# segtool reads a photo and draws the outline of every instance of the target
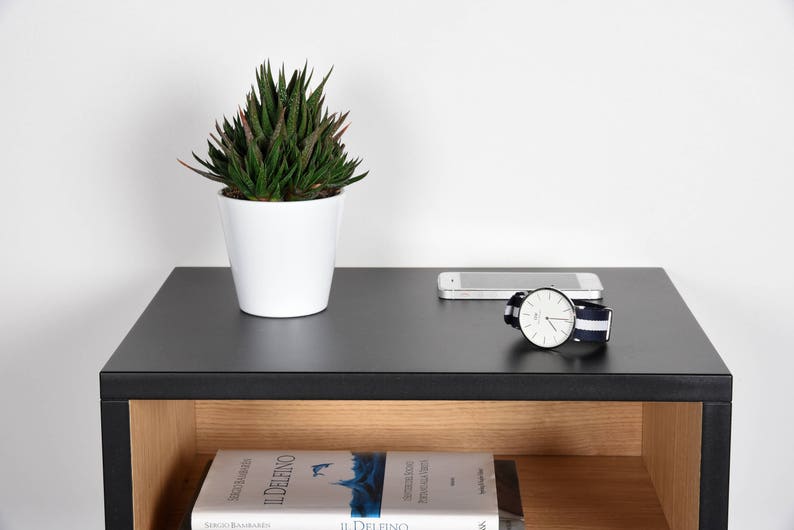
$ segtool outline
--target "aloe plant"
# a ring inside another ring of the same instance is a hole
[[[222,126],[216,120],[215,127],[217,135],[211,133],[208,142],[208,161],[193,153],[194,158],[207,170],[197,169],[178,159],[187,168],[211,180],[225,184],[224,195],[235,198],[260,201],[292,201],[318,199],[335,195],[344,187],[364,178],[368,172],[353,176],[362,160],[349,158],[340,139],[349,126],[344,124],[349,112],[330,114],[324,104],[323,90],[333,68],[313,90],[308,91],[312,75],[306,68],[296,70],[287,83],[283,64],[275,80],[268,60],[256,70],[256,84],[247,95],[246,104],[230,122],[224,115]]]

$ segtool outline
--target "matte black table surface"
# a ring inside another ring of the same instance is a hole
[[[337,268],[328,309],[318,314],[294,319],[267,319],[247,315],[239,310],[229,268],[176,268],[100,374],[102,399],[491,399],[554,400],[731,401],[732,376],[664,271],[658,268],[566,269],[599,274],[606,291],[604,301],[614,309],[612,337],[608,345],[567,344],[554,351],[535,350],[518,331],[503,324],[504,301],[442,300],[437,297],[436,278],[441,269]]]

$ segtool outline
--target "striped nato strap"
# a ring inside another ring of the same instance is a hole
[[[575,328],[571,338],[575,341],[588,342],[607,342],[610,336],[612,317],[612,309],[603,305],[583,300],[572,300],[576,311],[576,317]]]
[[[529,292],[516,292],[508,301],[505,307],[504,318],[505,323],[517,329],[520,329],[519,320],[519,312],[522,304]]]
[[[572,300],[576,313],[576,319],[575,328],[571,338],[578,342],[607,342],[610,336],[612,317],[612,309],[603,305],[583,300]],[[504,319],[505,323],[520,330],[519,315],[521,306],[529,292],[517,292],[507,302],[504,313]]]

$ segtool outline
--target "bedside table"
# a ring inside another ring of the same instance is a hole
[[[732,377],[662,268],[574,269],[598,274],[606,288],[604,301],[614,309],[612,340],[605,346],[573,344],[556,351],[534,351],[520,333],[502,323],[504,301],[439,300],[436,293],[436,276],[442,269],[337,268],[328,310],[312,316],[290,319],[262,319],[239,312],[228,268],[176,268],[100,374],[106,525],[107,530],[175,530],[189,503],[205,464],[218,448],[483,451],[514,457],[518,465],[527,530],[579,529],[584,530],[727,530]]]

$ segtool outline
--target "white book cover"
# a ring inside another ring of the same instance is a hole
[[[192,530],[231,529],[314,530],[499,530],[499,521],[493,455],[485,453],[396,452],[374,453],[339,451],[282,451],[222,450],[217,453],[197,498],[191,517]]]

